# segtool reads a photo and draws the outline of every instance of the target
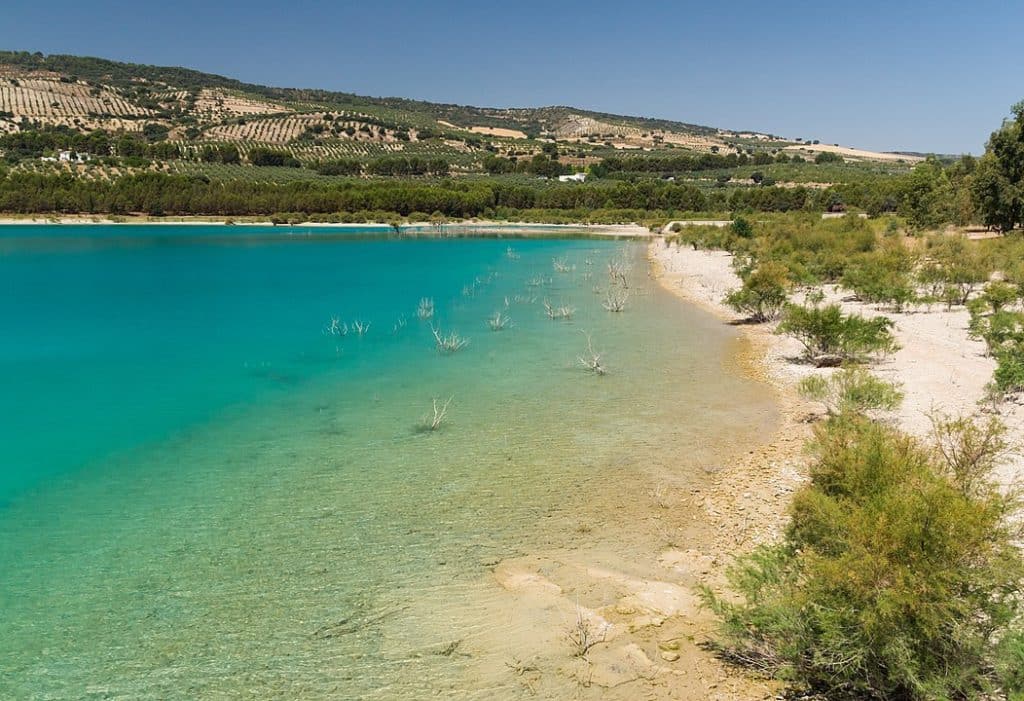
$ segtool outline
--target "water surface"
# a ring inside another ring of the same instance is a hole
[[[611,510],[626,509],[655,483],[696,484],[725,460],[730,447],[754,443],[775,418],[766,390],[739,377],[724,364],[737,340],[731,331],[666,294],[649,279],[641,245],[577,240],[390,240],[377,237],[297,237],[269,228],[226,233],[224,227],[30,227],[0,229],[0,434],[0,698],[517,698],[527,692],[510,677],[480,675],[484,660],[502,670],[501,650],[473,649],[465,657],[430,653],[492,624],[479,613],[497,594],[489,571],[507,557],[601,541],[626,556],[639,545]],[[429,323],[415,316],[422,297],[435,300],[435,324],[471,339],[467,348],[450,356],[436,353]],[[628,311],[616,315],[603,309],[610,260],[630,267]],[[436,433],[419,429],[434,400],[452,398],[447,421]],[[610,373],[598,378],[580,367],[589,335]],[[371,325],[366,335],[326,333],[332,318]],[[570,321],[551,321],[542,302],[576,308]],[[501,310],[515,326],[493,333],[485,320]]]

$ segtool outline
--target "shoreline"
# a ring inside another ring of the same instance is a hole
[[[867,318],[885,316],[895,321],[894,334],[900,348],[888,357],[870,365],[869,369],[877,376],[900,386],[905,395],[900,407],[882,417],[921,441],[930,439],[931,415],[936,413],[963,416],[978,414],[996,365],[994,359],[987,355],[984,342],[968,337],[969,314],[964,308],[946,309],[940,305],[907,309],[897,312],[851,299],[848,293],[833,285],[825,285],[825,303],[838,303],[844,312],[860,314]],[[742,286],[731,265],[732,255],[724,251],[698,250],[670,245],[664,238],[649,243],[649,258],[659,266],[661,284],[678,296],[711,312],[727,323],[734,324],[761,349],[756,371],[782,392],[798,400],[796,386],[801,379],[813,374],[828,374],[835,370],[816,368],[794,360],[801,355],[801,347],[795,340],[774,334],[774,324],[742,324],[738,316],[721,301],[727,293]],[[1001,484],[1008,485],[1024,476],[1024,459],[1019,446],[1011,446],[1012,452],[995,476]],[[1011,436],[1024,434],[1024,406],[1006,401],[998,414]],[[815,403],[802,402],[812,409]],[[803,301],[798,293],[794,301]]]
[[[803,481],[803,447],[810,434],[810,425],[802,421],[807,407],[792,389],[766,372],[761,361],[774,336],[740,332],[721,354],[722,372],[763,384],[778,413],[769,434],[752,444],[726,441],[717,446],[719,464],[686,487],[646,490],[650,501],[626,510],[630,515],[619,527],[630,531],[607,534],[619,540],[654,536],[625,559],[609,561],[607,552],[595,545],[570,550],[540,551],[499,561],[490,575],[490,582],[515,604],[515,620],[550,620],[554,611],[565,622],[577,617],[602,641],[586,657],[561,666],[558,673],[601,691],[600,698],[624,701],[642,696],[653,701],[686,700],[746,701],[776,699],[783,686],[778,682],[748,674],[719,659],[704,646],[714,637],[715,617],[701,605],[699,587],[724,585],[724,571],[735,555],[778,537],[785,524],[788,500]],[[676,297],[676,301],[724,322],[730,318],[707,297],[683,294],[668,283],[667,272],[648,248],[644,256],[652,283]],[[537,631],[535,654],[542,648],[560,644]],[[677,464],[680,459],[664,446],[665,466]],[[623,509],[613,494],[606,508]],[[581,592],[588,603],[601,602],[591,609],[579,603]],[[613,528],[614,518],[599,527]]]
[[[54,217],[39,215],[0,216],[0,227],[26,225],[75,226],[83,225],[130,226],[204,226],[273,227],[285,231],[304,228],[351,230],[379,228],[384,232],[394,231],[395,227],[390,222],[367,222],[361,223],[308,221],[296,223],[276,224],[269,219],[251,218],[189,216],[181,217],[151,217],[147,215],[126,215],[115,218],[97,215],[65,215]],[[637,224],[549,224],[530,222],[483,220],[460,220],[437,225],[428,222],[404,223],[399,226],[399,233],[435,237],[516,235],[521,236],[566,236],[578,231],[581,235],[617,238],[652,239],[658,235]]]
[[[674,246],[662,237],[647,245],[653,278],[667,291],[739,329],[741,342],[732,360],[739,373],[770,386],[778,402],[781,420],[773,436],[717,475],[705,498],[701,548],[714,548],[715,560],[703,574],[702,583],[713,587],[724,582],[724,568],[732,558],[779,536],[787,521],[792,494],[807,480],[804,446],[812,434],[812,423],[823,416],[822,407],[800,397],[796,386],[804,376],[835,371],[794,362],[802,350],[795,340],[774,334],[774,324],[746,324],[722,301],[725,295],[742,284],[732,267],[731,253]],[[896,322],[895,333],[901,348],[888,358],[869,367],[872,374],[901,385],[906,398],[898,409],[881,417],[917,439],[928,441],[933,411],[959,416],[976,414],[996,363],[984,353],[984,344],[967,337],[968,313],[964,309],[888,312],[851,300],[833,286],[827,286],[826,300],[840,304],[847,313],[888,316]],[[739,696],[718,698],[762,698],[771,684],[744,670],[726,665],[701,648],[695,661],[699,669],[725,675],[719,685],[747,691]],[[1006,488],[1013,488],[1024,473],[1024,453],[1012,442],[1010,453],[994,477]],[[1024,405],[1007,403],[999,414],[1011,437],[1024,435]],[[696,641],[707,640],[711,626],[694,625]]]

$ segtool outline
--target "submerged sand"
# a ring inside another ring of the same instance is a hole
[[[600,552],[575,552],[505,561],[495,568],[494,579],[516,600],[516,615],[550,622],[547,615],[554,610],[569,624],[578,619],[604,639],[583,658],[562,663],[559,673],[579,680],[582,697],[621,699],[709,699],[728,700],[776,698],[781,688],[774,682],[756,678],[715,658],[704,646],[714,632],[714,620],[700,605],[696,590],[700,584],[721,585],[725,569],[735,556],[780,535],[792,494],[805,479],[806,457],[802,449],[824,408],[798,397],[796,383],[810,373],[827,372],[799,362],[801,348],[795,340],[775,334],[772,325],[741,325],[742,335],[732,359],[733,370],[766,382],[775,390],[783,414],[778,429],[766,443],[732,456],[703,488],[681,493],[666,490],[651,494],[651,502],[636,511],[660,523],[666,538],[657,562],[619,562],[617,567],[601,564]],[[826,288],[827,299],[841,304],[845,310],[871,316],[884,313],[895,320],[900,350],[871,369],[877,374],[902,386],[906,397],[901,407],[886,418],[907,432],[927,440],[933,412],[960,415],[977,414],[995,365],[982,344],[967,337],[967,311],[935,308],[895,314],[846,298],[839,289]],[[676,247],[658,239],[648,246],[653,275],[667,289],[730,324],[740,321],[722,302],[723,296],[740,285],[729,253]],[[1024,411],[1020,405],[1002,406],[1000,417],[1015,437],[1024,427]],[[1024,469],[1020,451],[1015,451],[998,477],[1007,484],[1017,480]],[[524,685],[535,691],[544,683],[539,664],[518,669]],[[581,605],[603,588],[614,593],[614,603],[594,609]],[[558,640],[541,637],[537,649],[558,649]],[[644,578],[629,575],[636,570],[646,571]]]

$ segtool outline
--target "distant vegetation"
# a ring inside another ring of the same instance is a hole
[[[8,77],[0,77],[0,152],[7,166],[0,207],[9,212],[117,213],[127,211],[217,215],[304,213],[311,216],[350,217],[367,210],[405,217],[414,212],[437,212],[447,217],[519,215],[549,221],[601,218],[611,210],[647,223],[697,213],[715,216],[804,211],[896,216],[914,231],[975,223],[1007,232],[1024,221],[1024,133],[1021,108],[991,138],[984,157],[942,158],[889,155],[885,160],[849,158],[820,147],[815,139],[788,141],[764,134],[730,132],[678,122],[604,114],[562,107],[504,110],[446,105],[394,98],[369,98],[339,92],[260,86],[188,69],[133,65],[86,57],[0,52]],[[848,273],[859,295],[898,302],[900,274],[880,281],[864,266]],[[353,186],[352,179],[427,181],[416,185],[396,182],[386,198],[381,184]],[[589,182],[556,185],[542,180],[582,170]],[[798,284],[810,271],[790,266],[789,279]],[[771,304],[748,293],[739,305]],[[57,161],[60,151],[73,152],[74,166]],[[479,134],[484,126],[518,136]],[[754,316],[775,311],[753,308]],[[84,183],[66,182],[71,173]],[[417,201],[401,201],[412,192]]]

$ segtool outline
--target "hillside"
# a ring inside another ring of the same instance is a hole
[[[228,144],[237,149],[240,163],[246,163],[253,148],[276,148],[304,164],[336,159],[368,160],[390,156],[444,158],[453,173],[480,171],[488,155],[519,159],[541,153],[545,143],[558,143],[558,160],[570,167],[584,167],[614,155],[733,155],[805,151],[809,159],[819,152],[814,145],[754,132],[737,132],[667,120],[608,114],[566,107],[500,109],[432,103],[401,98],[377,98],[317,89],[267,87],[189,69],[129,64],[96,58],[0,51],[0,134],[57,129],[83,134],[102,129],[111,134],[135,134],[150,143],[164,142],[176,148],[155,154],[161,160],[202,160],[203,148]],[[915,156],[872,153],[847,149],[842,153],[848,161],[916,161]]]

